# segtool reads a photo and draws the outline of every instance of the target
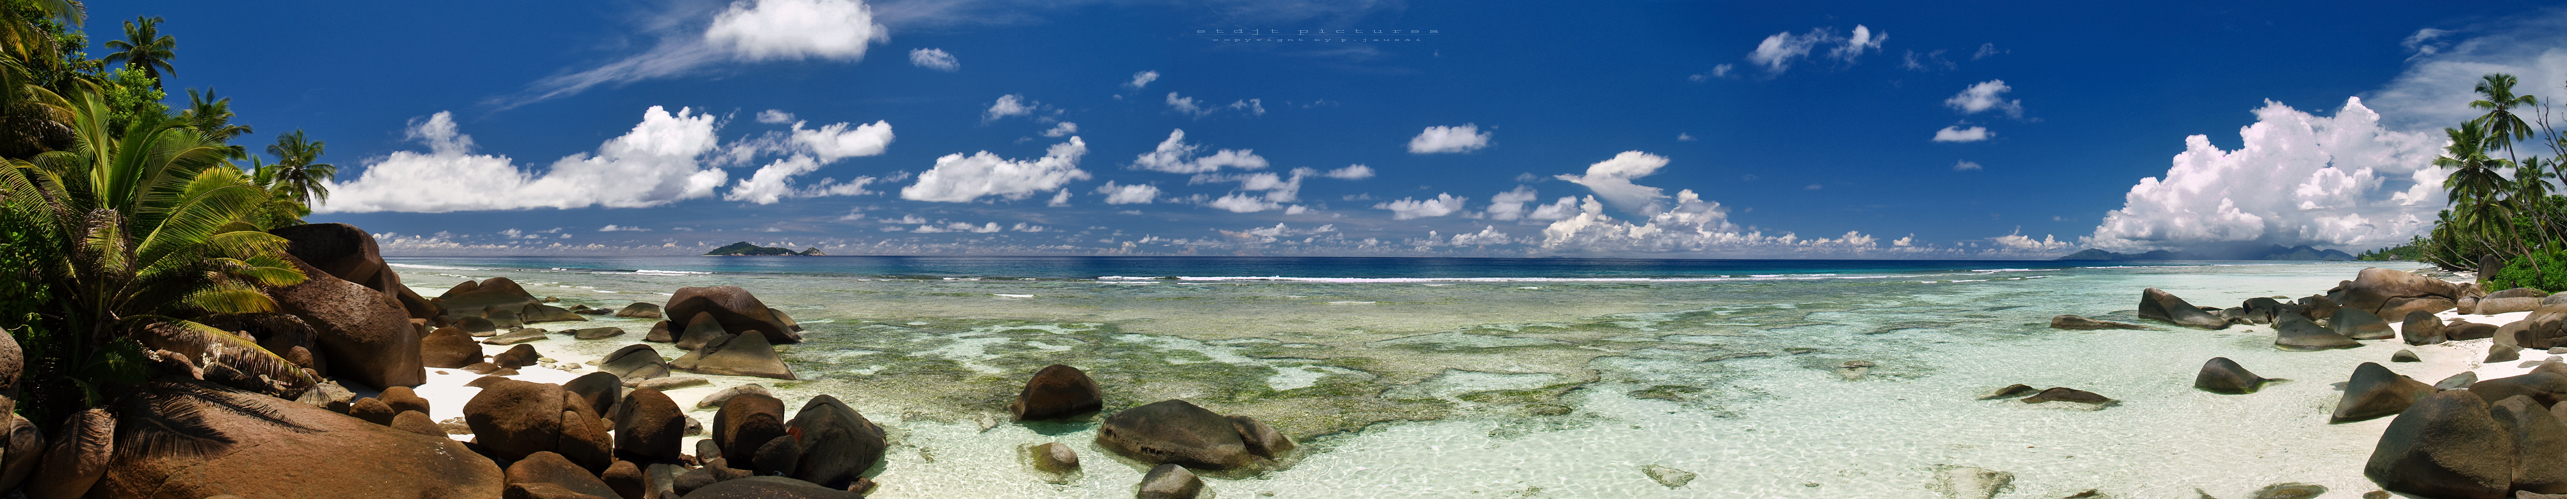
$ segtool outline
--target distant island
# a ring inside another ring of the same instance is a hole
[[[738,242],[715,249],[704,254],[706,256],[827,256],[815,247],[798,252],[786,248],[774,247],[762,247],[743,241]]]
[[[2354,255],[2336,250],[2322,250],[2306,245],[2291,248],[2273,244],[2270,248],[2220,252],[2196,252],[2157,250],[2141,253],[2125,254],[2095,249],[2088,249],[2058,258],[2057,261],[2150,261],[2173,260],[2279,260],[2302,261],[2351,261],[2357,259]]]

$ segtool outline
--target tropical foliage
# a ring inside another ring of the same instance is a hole
[[[2417,258],[2451,268],[2486,272],[2490,287],[2530,285],[2544,289],[2567,288],[2567,239],[2567,197],[2561,197],[2558,183],[2567,171],[2567,141],[2550,119],[2548,105],[2533,95],[2516,93],[2517,77],[2504,74],[2488,74],[2472,89],[2481,97],[2468,105],[2482,114],[2445,131],[2449,143],[2435,165],[2452,170],[2444,182],[2450,207],[2441,211],[2432,232],[2405,247]],[[2516,147],[2527,140],[2550,149],[2550,157],[2527,156]]]
[[[161,19],[146,17],[125,23],[125,39],[106,43],[110,56],[94,61],[78,50],[88,42],[78,32],[83,6],[72,0],[0,0],[0,273],[0,327],[18,340],[27,356],[17,411],[45,427],[75,411],[106,404],[145,385],[155,347],[226,362],[281,386],[306,386],[315,380],[247,337],[198,323],[212,317],[279,312],[268,291],[307,279],[284,255],[286,240],[265,230],[296,224],[325,193],[336,168],[321,162],[322,144],[297,132],[278,138],[273,165],[233,141],[254,132],[235,120],[230,99],[187,88],[187,109],[173,115],[160,85],[173,71],[175,39],[157,32]],[[251,171],[233,161],[249,159]]]

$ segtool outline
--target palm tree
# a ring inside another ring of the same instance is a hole
[[[98,405],[143,381],[145,340],[170,337],[173,326],[197,345],[216,343],[230,356],[255,359],[238,365],[280,381],[311,379],[247,339],[184,320],[202,314],[274,313],[280,307],[260,288],[300,283],[306,277],[281,257],[286,241],[244,222],[268,196],[223,159],[223,151],[195,131],[170,121],[146,119],[133,124],[119,137],[108,132],[109,106],[93,86],[74,96],[70,123],[76,139],[72,149],[42,153],[32,160],[10,160],[0,171],[0,221],[40,235],[43,264],[26,272],[50,288],[49,311],[61,328],[21,339],[27,349],[30,409],[51,418]]]
[[[278,157],[278,162],[270,167],[276,169],[271,178],[271,184],[307,207],[326,200],[329,194],[325,182],[335,178],[336,168],[333,164],[317,163],[319,157],[324,154],[325,142],[307,140],[303,131],[297,130],[277,136],[276,143],[267,148],[267,152]]]
[[[228,144],[232,138],[254,132],[250,126],[229,123],[235,116],[228,108],[230,98],[217,98],[214,91],[210,88],[202,92],[192,88],[187,90],[191,103],[190,108],[180,114],[178,119],[210,141],[224,144],[227,159],[247,159],[249,155],[245,146]]]
[[[155,80],[154,88],[159,89],[164,73],[174,75],[174,68],[170,65],[174,56],[175,37],[157,33],[157,24],[161,22],[162,18],[144,16],[123,24],[127,39],[106,41],[104,47],[113,51],[103,59],[108,63],[122,63],[131,68],[138,68]]]
[[[2530,95],[2515,95],[2511,88],[2518,82],[2515,76],[2497,73],[2484,75],[2474,90],[2483,97],[2469,104],[2472,108],[2489,110],[2475,121],[2482,122],[2491,141],[2481,144],[2491,150],[2500,147],[2506,150],[2508,158],[2512,158],[2512,142],[2531,138],[2534,132],[2530,125],[2512,112],[2515,107],[2537,106],[2537,99]]]
[[[60,98],[44,87],[41,74],[60,74],[63,62],[52,34],[38,24],[46,20],[77,26],[84,16],[83,7],[75,0],[0,0],[0,155],[11,157],[28,157],[44,149],[44,142],[59,135],[47,133],[61,130],[53,124],[67,119],[68,109],[59,104]]]

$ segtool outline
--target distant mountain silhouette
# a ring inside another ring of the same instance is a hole
[[[2094,249],[2088,249],[2055,259],[2061,261],[2151,261],[2174,260],[2271,260],[2294,261],[2351,261],[2355,259],[2354,255],[2336,250],[2321,250],[2308,245],[2293,247],[2273,245],[2268,248],[2237,251],[2183,251],[2155,250],[2142,253],[2126,254]]]
[[[708,256],[826,256],[815,247],[802,252],[796,252],[786,248],[761,247],[744,241],[724,246],[704,254]]]

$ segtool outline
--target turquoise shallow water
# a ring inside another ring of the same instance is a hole
[[[2394,346],[2302,353],[2274,351],[2269,329],[2072,332],[2047,329],[2049,316],[2066,313],[2130,320],[2140,288],[2155,285],[2202,304],[2232,305],[2248,297],[2318,294],[2364,266],[2346,263],[2070,267],[2052,262],[1885,262],[1411,261],[1392,259],[906,259],[774,258],[524,259],[393,258],[407,283],[431,296],[460,280],[506,275],[538,294],[601,307],[660,300],[680,286],[740,285],[809,326],[808,341],[785,352],[806,381],[781,385],[788,394],[835,394],[892,431],[895,448],[880,477],[886,497],[1128,497],[1144,467],[1114,459],[1092,443],[1093,424],[1023,425],[1005,421],[1005,407],[1028,373],[1063,362],[1088,370],[1107,390],[1109,411],[1173,397],[1265,420],[1305,446],[1283,470],[1213,476],[1210,486],[1226,497],[1930,497],[1936,470],[1968,465],[2015,473],[2014,497],[2060,497],[2095,488],[2118,497],[2236,496],[2273,482],[2319,482],[2348,497],[2370,489],[2359,468],[2385,420],[2328,426],[2338,382],[2359,362],[2385,359]],[[1973,400],[1979,392],[2013,383],[2081,388],[2121,399],[2117,407],[2094,411]],[[2213,356],[2229,356],[2264,376],[2298,379],[2250,396],[2214,396],[2188,388],[2196,368]],[[1021,445],[1068,442],[1088,460],[1088,471],[1065,479],[1039,474],[1016,457]],[[1681,489],[1662,486],[1639,470],[1649,464],[1699,474]],[[1857,380],[1838,369],[1849,360],[1875,364]]]

